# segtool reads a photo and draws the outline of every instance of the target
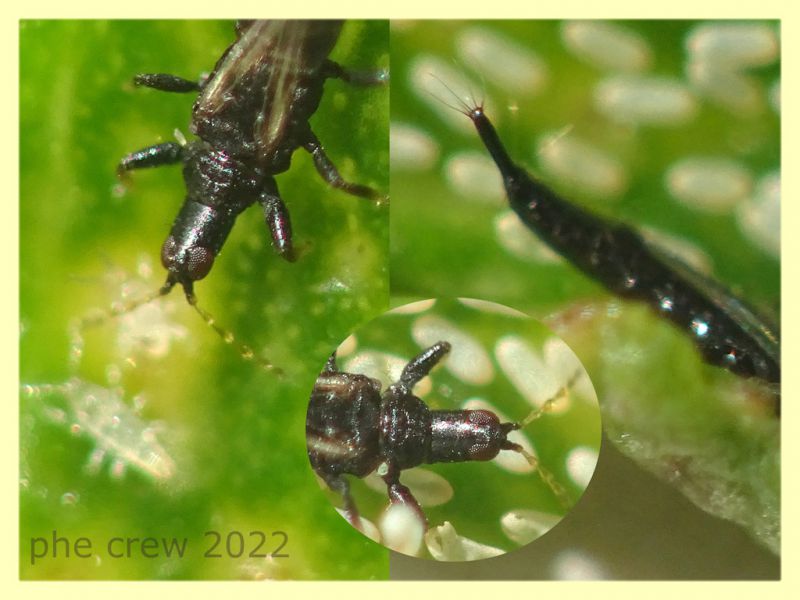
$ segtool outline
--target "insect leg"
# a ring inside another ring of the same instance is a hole
[[[303,145],[304,149],[311,154],[316,168],[322,177],[328,184],[349,194],[374,200],[380,200],[384,198],[378,191],[364,185],[347,182],[343,179],[335,166],[326,154],[319,140],[309,129],[308,134],[308,139]]]
[[[137,74],[133,79],[135,86],[141,86],[148,87],[162,91],[182,93],[197,91],[201,89],[204,79],[198,82],[185,79],[175,75],[158,73],[156,74]]]
[[[404,505],[412,509],[422,521],[427,529],[428,525],[427,518],[420,505],[409,489],[400,483],[399,478],[400,470],[396,466],[389,464],[389,472],[382,477],[387,486],[387,492],[391,503]]]
[[[280,256],[290,262],[294,261],[296,257],[292,243],[292,233],[289,212],[281,198],[275,181],[271,178],[267,178],[264,185],[264,189],[259,196],[259,202],[263,207],[265,219],[270,232],[273,246]]]
[[[331,60],[327,60],[323,66],[324,74],[325,78],[338,78],[352,85],[367,86],[386,85],[389,80],[389,72],[384,69],[366,71],[352,70],[346,68]]]
[[[325,474],[321,473],[321,475],[330,489],[342,496],[344,505],[344,515],[347,521],[354,527],[360,530],[360,517],[355,502],[351,496],[349,482],[341,474],[337,475]]]
[[[424,377],[428,374],[433,367],[440,362],[443,357],[450,351],[451,345],[445,341],[440,341],[430,347],[412,359],[404,368],[398,383],[410,389]]]
[[[117,168],[118,176],[128,171],[137,169],[154,167],[178,163],[183,159],[183,146],[176,142],[166,142],[159,144],[150,146],[126,155],[120,162]]]
[[[339,372],[336,362],[336,352],[334,351],[330,356],[326,362],[325,366],[322,373],[330,374]]]

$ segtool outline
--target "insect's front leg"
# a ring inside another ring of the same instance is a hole
[[[311,154],[316,168],[322,177],[328,184],[349,194],[374,200],[382,200],[386,198],[376,190],[367,186],[348,182],[343,179],[335,166],[326,154],[319,140],[313,132],[309,129],[307,136],[307,141],[303,144],[303,148]]]
[[[413,388],[420,380],[426,376],[435,365],[439,363],[442,359],[451,349],[451,345],[445,341],[441,341],[431,346],[415,357],[405,366],[398,382],[409,390]]]
[[[264,188],[259,197],[259,202],[263,207],[266,223],[269,229],[273,247],[278,252],[280,256],[292,263],[296,258],[292,242],[292,232],[290,218],[288,210],[280,196],[276,182],[271,178],[266,178]]]
[[[184,147],[180,144],[176,142],[166,142],[144,148],[126,155],[120,162],[117,168],[118,175],[122,176],[125,172],[137,169],[154,167],[173,164],[180,162],[183,158],[184,154]]]
[[[390,464],[389,469],[387,474],[382,477],[387,486],[387,492],[391,503],[404,505],[413,510],[424,524],[427,531],[428,525],[427,518],[419,503],[411,492],[409,488],[400,483],[399,479],[400,471],[394,464]]]
[[[331,60],[327,60],[323,66],[325,78],[338,78],[350,84],[361,86],[371,86],[384,85],[389,82],[389,73],[386,69],[371,70],[365,71],[348,69]]]
[[[133,79],[135,86],[141,86],[148,87],[162,91],[183,93],[200,91],[205,83],[206,79],[204,76],[198,81],[194,81],[170,74],[154,73],[156,74],[137,74]]]

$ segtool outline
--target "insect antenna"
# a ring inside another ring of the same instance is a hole
[[[509,441],[504,448],[521,454],[536,471],[544,483],[548,486],[564,509],[567,510],[572,507],[574,503],[570,497],[565,487],[559,483],[551,472],[542,466],[538,458],[519,445]],[[578,370],[570,377],[569,381],[539,407],[533,411],[524,419],[518,423],[510,423],[512,430],[522,429],[551,410],[558,401],[568,396],[569,390],[576,382],[582,372]]]
[[[195,298],[189,303],[207,325],[211,328],[219,335],[223,342],[236,348],[240,356],[247,361],[253,361],[260,365],[264,369],[272,372],[279,377],[283,375],[283,371],[267,359],[258,356],[250,346],[237,340],[235,334],[230,330],[224,328],[217,323],[213,315],[198,305]]]
[[[68,359],[68,364],[73,371],[77,370],[83,354],[84,344],[83,332],[91,328],[101,326],[107,322],[132,312],[138,308],[146,305],[168,294],[175,285],[169,283],[156,290],[143,296],[125,301],[114,301],[106,311],[101,309],[81,318],[75,319],[68,325],[68,333],[70,341],[70,351]],[[198,305],[195,295],[187,295],[188,302],[198,314],[206,325],[213,329],[227,345],[233,346],[244,360],[256,362],[264,369],[272,372],[278,376],[282,376],[284,372],[267,359],[258,356],[249,345],[239,342],[233,332],[220,326],[211,313]]]
[[[521,447],[514,449],[520,453],[537,472],[542,481],[547,485],[556,497],[564,510],[570,509],[574,504],[567,491],[564,486],[559,483],[551,472],[542,466],[539,460],[534,456],[526,451]]]
[[[144,296],[130,300],[113,302],[108,309],[97,309],[83,317],[71,320],[67,327],[68,336],[70,341],[70,347],[68,359],[68,365],[73,373],[78,371],[83,354],[85,344],[83,332],[91,328],[101,326],[107,322],[131,312],[142,306],[146,305],[164,295],[163,290],[160,289]]]
[[[533,411],[524,419],[519,424],[519,428],[523,428],[543,415],[551,410],[555,403],[562,399],[567,397],[569,393],[569,389],[576,383],[582,372],[578,369],[570,378],[567,383],[563,386],[553,395],[549,398],[538,408]]]
[[[88,315],[78,320],[74,326],[84,329],[101,325],[109,320],[126,314],[159,298],[164,295],[163,291],[160,289],[149,294],[135,299],[124,301],[116,301],[112,303],[108,310],[96,312]]]

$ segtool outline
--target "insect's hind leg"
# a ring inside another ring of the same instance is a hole
[[[345,519],[355,528],[361,530],[360,523],[360,517],[355,502],[350,493],[350,487],[348,481],[341,475],[323,475],[323,478],[330,489],[342,496]]]
[[[159,144],[147,147],[131,153],[125,156],[118,165],[117,170],[118,175],[122,175],[126,172],[137,169],[148,168],[178,163],[182,160],[184,153],[184,147],[180,144],[176,142],[166,142]]]
[[[385,197],[376,190],[368,186],[348,182],[343,179],[335,166],[325,152],[319,139],[309,130],[308,135],[308,139],[303,145],[304,149],[312,155],[316,169],[325,181],[330,185],[352,195],[373,200],[385,200]]]
[[[205,83],[205,78],[201,78],[200,81],[194,81],[170,74],[154,73],[156,74],[139,74],[135,75],[133,81],[136,86],[142,86],[168,92],[185,93],[199,91]]]

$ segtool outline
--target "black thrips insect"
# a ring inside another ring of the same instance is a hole
[[[262,207],[274,247],[285,260],[294,260],[290,217],[273,176],[288,170],[293,152],[301,147],[312,155],[317,171],[330,185],[353,195],[371,199],[382,198],[375,189],[343,180],[310,127],[309,120],[320,104],[325,81],[331,77],[362,85],[385,83],[385,73],[353,73],[327,58],[336,43],[343,23],[339,21],[239,21],[236,25],[237,39],[224,53],[208,77],[196,82],[166,74],[139,74],[134,79],[136,84],[170,92],[199,92],[192,111],[191,131],[201,139],[183,145],[169,141],[128,154],[119,164],[119,172],[182,162],[187,196],[161,251],[161,261],[169,275],[159,294],[164,295],[180,283],[190,304],[196,303],[192,284],[208,275],[239,214],[257,201]]]
[[[566,392],[566,387],[519,423],[501,423],[495,414],[487,410],[432,410],[413,393],[413,388],[451,349],[449,342],[441,341],[426,349],[406,364],[399,379],[381,392],[381,382],[365,375],[338,371],[335,353],[329,358],[312,391],[307,415],[306,430],[309,458],[313,468],[332,490],[342,495],[346,519],[355,527],[360,529],[358,512],[345,475],[363,478],[377,469],[386,484],[390,503],[409,506],[427,526],[427,518],[411,491],[399,481],[401,471],[425,464],[492,460],[503,449],[523,454],[563,505],[569,504],[566,491],[536,459],[519,445],[506,439],[509,433],[523,427],[543,414]]]
[[[621,223],[603,219],[560,197],[513,162],[480,104],[471,105],[461,104],[460,111],[472,120],[483,142],[500,171],[510,204],[524,224],[564,257],[615,294],[644,301],[688,333],[706,361],[725,368],[742,377],[756,377],[776,386],[780,383],[780,345],[777,331],[724,287],[696,273],[676,259],[671,261],[653,248],[633,229]]]

